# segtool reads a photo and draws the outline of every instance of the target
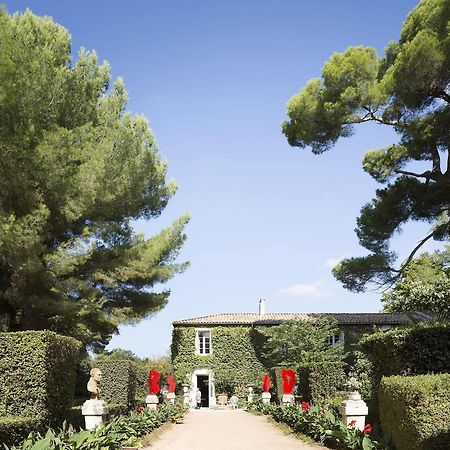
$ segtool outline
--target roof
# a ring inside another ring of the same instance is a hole
[[[180,320],[172,322],[174,326],[193,326],[216,325],[276,325],[288,320],[310,320],[316,317],[330,317],[334,319],[341,325],[400,325],[410,323],[413,319],[410,314],[402,313],[294,313],[283,312],[279,313],[265,313],[261,315],[257,313],[228,313],[216,314]]]

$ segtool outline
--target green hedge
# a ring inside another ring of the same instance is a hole
[[[40,418],[28,417],[0,417],[0,445],[4,444],[9,446],[14,445],[18,445],[30,432],[37,431],[42,431],[43,427],[43,423]]]
[[[450,446],[450,374],[441,374],[437,375],[424,375],[408,377],[400,376],[386,377],[382,379],[379,392],[380,417],[383,430],[391,439],[397,450],[448,450]]]
[[[60,424],[65,417],[72,403],[75,386],[75,370],[79,358],[81,343],[72,338],[58,335],[49,331],[26,331],[11,333],[0,333],[0,415],[5,416],[40,417],[44,420]]]
[[[339,361],[325,361],[319,362],[304,364],[299,367],[298,376],[298,381],[299,385],[298,390],[303,400],[310,401],[324,401],[335,397],[345,382],[345,373],[343,367],[343,362]]]
[[[127,360],[111,360],[95,362],[95,365],[102,371],[101,394],[101,398],[110,403],[126,405],[130,407],[134,405],[136,397],[136,386],[137,380],[136,369],[136,365],[133,361]]]
[[[450,326],[419,326],[412,328],[399,328],[383,333],[376,333],[363,338],[360,346],[372,362],[376,383],[378,384],[382,376],[399,375],[417,375],[431,373],[445,373],[450,372]]]

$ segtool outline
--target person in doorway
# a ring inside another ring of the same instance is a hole
[[[201,405],[201,392],[199,388],[197,388],[196,395],[196,409],[200,409]]]

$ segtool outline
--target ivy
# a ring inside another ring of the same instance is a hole
[[[190,375],[196,368],[206,368],[211,370],[214,374],[216,393],[223,392],[230,394],[235,393],[239,396],[245,395],[247,383],[252,383],[259,387],[262,382],[262,376],[268,371],[260,352],[263,339],[257,327],[239,326],[215,326],[211,328],[212,355],[195,355],[194,348],[196,329],[192,327],[175,327],[173,331],[172,350],[172,359],[175,375],[179,383],[190,383]]]

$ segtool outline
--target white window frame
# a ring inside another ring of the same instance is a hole
[[[210,329],[204,328],[198,328],[200,329],[196,329],[195,340],[195,354],[201,356],[207,356],[212,355],[213,351],[212,342],[212,334]],[[205,337],[203,337],[203,352],[200,352],[201,348],[200,341],[200,334],[203,333],[209,333],[209,352],[205,354]]]
[[[328,344],[331,345],[336,345],[338,344],[343,346],[344,344],[344,333],[341,329],[339,332],[334,334],[334,335],[328,337]],[[336,336],[339,336],[339,339],[337,340],[336,341]]]

